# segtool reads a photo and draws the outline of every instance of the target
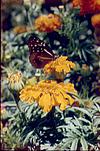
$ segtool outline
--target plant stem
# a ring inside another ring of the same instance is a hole
[[[28,18],[31,29],[33,29],[33,25],[31,19],[30,13],[28,12],[27,16],[28,14]]]
[[[16,104],[17,108],[18,108],[19,112],[23,112],[22,111],[19,105],[11,91],[9,89],[10,93],[10,94],[13,100]]]

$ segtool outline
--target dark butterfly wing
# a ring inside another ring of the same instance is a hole
[[[54,60],[55,56],[51,48],[45,43],[34,35],[33,35],[29,38],[28,43],[28,45],[30,53],[29,59],[33,67],[34,66],[36,68],[43,68],[45,65],[46,64],[51,61]]]

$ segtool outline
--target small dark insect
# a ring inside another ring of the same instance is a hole
[[[31,63],[33,67],[38,68],[42,68],[48,63],[51,61],[56,59],[58,57],[53,53],[52,49],[47,45],[49,44],[44,43],[44,42],[34,35],[33,35],[29,38],[28,43],[28,45],[30,53],[29,57],[30,63]]]

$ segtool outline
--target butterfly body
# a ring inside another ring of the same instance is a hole
[[[45,43],[34,35],[33,35],[29,38],[28,43],[28,45],[30,53],[29,57],[30,63],[31,63],[33,67],[38,68],[42,68],[48,63],[56,58],[56,57],[53,52],[51,48]]]

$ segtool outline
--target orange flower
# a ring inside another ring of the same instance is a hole
[[[24,25],[18,25],[20,26],[16,26],[13,30],[14,33],[17,34],[26,33],[24,32],[30,31],[30,28]]]
[[[51,32],[56,30],[60,28],[61,26],[61,21],[59,16],[58,15],[50,14],[48,15],[43,15],[39,17],[35,20],[35,29],[41,32]]]
[[[74,0],[72,1],[73,7],[79,7],[80,5],[80,0]]]
[[[96,0],[95,10],[96,12],[100,12],[100,0]]]
[[[92,16],[91,20],[93,27],[98,28],[100,28],[100,14],[95,14],[97,15]]]
[[[100,0],[73,0],[72,4],[73,2],[73,7],[80,7],[80,13],[81,15],[90,14],[94,14],[100,12]]]
[[[88,14],[96,12],[95,11],[96,0],[80,0],[80,14],[85,15],[83,14]]]
[[[92,24],[95,29],[94,34],[95,39],[97,44],[100,45],[100,13],[98,14],[97,14],[93,16],[92,16],[91,20]]]
[[[59,79],[63,80],[65,78],[66,74],[70,72],[72,68],[73,69],[75,66],[76,65],[72,62],[68,60],[67,56],[62,56],[56,59],[57,60],[52,61],[49,63],[45,65],[44,70],[45,74],[50,75],[55,75],[57,79]]]
[[[50,80],[43,80],[38,83],[33,85],[27,85],[21,90],[20,95],[20,99],[30,104],[32,104],[36,99],[36,101],[43,110],[45,112],[49,112],[52,108],[52,107],[56,106],[60,106],[60,108],[61,110],[65,110],[68,105],[73,105],[73,104],[75,101],[75,99],[70,95],[77,94],[77,91],[75,89],[73,84],[71,83],[65,83],[67,84],[61,83],[57,83],[56,81]]]

